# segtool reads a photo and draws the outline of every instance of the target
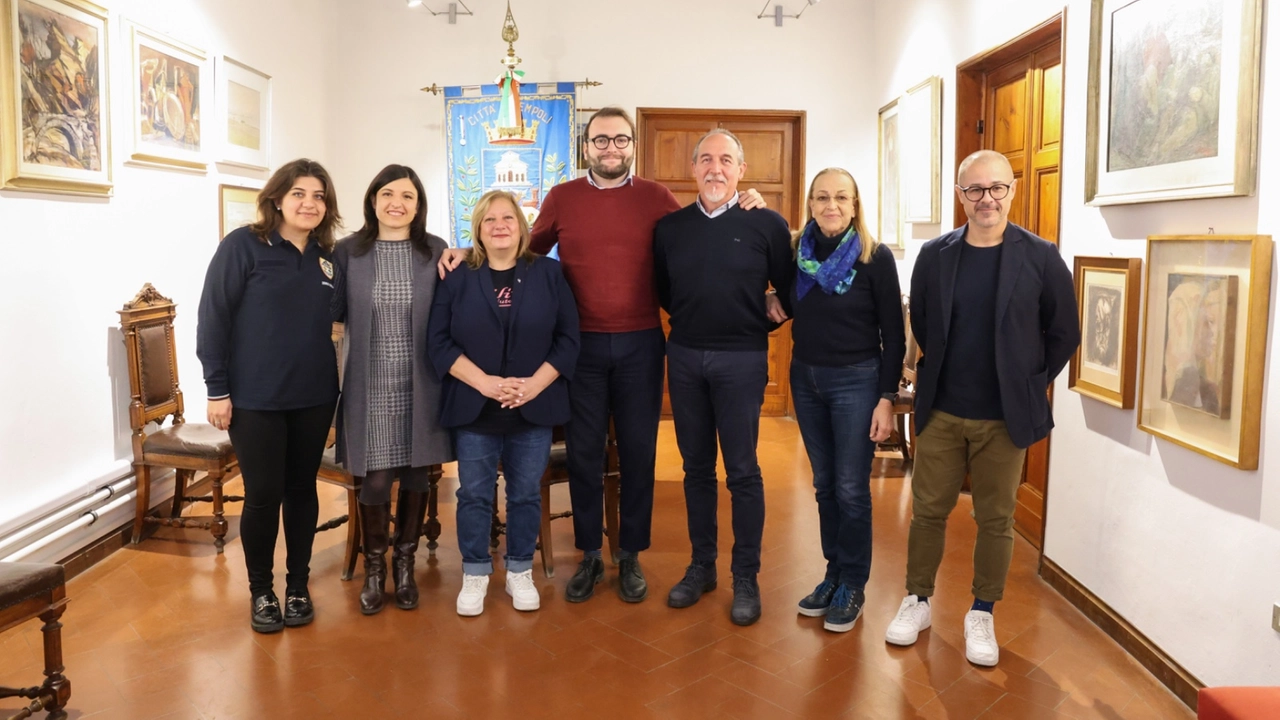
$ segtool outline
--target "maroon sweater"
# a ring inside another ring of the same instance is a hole
[[[546,196],[532,231],[532,251],[544,255],[558,243],[563,272],[577,300],[581,332],[621,333],[660,327],[659,309],[654,280],[653,232],[658,220],[681,207],[670,191],[657,183],[634,176],[629,185],[607,189],[594,188],[585,177],[555,186]]]

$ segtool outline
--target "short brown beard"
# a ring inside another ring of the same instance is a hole
[[[624,155],[623,159],[616,170],[605,168],[604,164],[601,158],[588,156],[587,161],[591,172],[597,177],[607,180],[615,180],[624,177],[630,172],[633,162],[634,156],[630,156]]]

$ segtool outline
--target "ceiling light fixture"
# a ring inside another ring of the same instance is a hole
[[[432,16],[447,15],[449,19],[449,24],[456,24],[457,17],[473,15],[472,11],[460,0],[449,3],[447,9],[439,11],[432,10],[430,7],[423,4],[423,0],[407,0],[407,4],[409,8],[424,7]],[[461,10],[458,9],[461,4]]]
[[[794,14],[785,13],[783,6],[779,4],[774,5],[773,12],[769,13],[765,12],[768,8],[770,2],[775,0],[767,0],[757,17],[760,19],[771,17],[775,20],[775,26],[782,27],[784,18],[799,19],[809,7],[817,4],[821,0],[805,0],[805,4],[799,11]]]

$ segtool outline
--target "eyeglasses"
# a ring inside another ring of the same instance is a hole
[[[608,148],[611,143],[618,149],[625,149],[632,143],[632,137],[625,135],[619,135],[611,137],[602,135],[598,135],[589,139],[592,145],[599,150],[604,150]]]
[[[998,183],[988,187],[973,186],[965,187],[961,187],[957,186],[962,192],[968,201],[977,203],[983,199],[984,194],[989,194],[992,200],[1001,200],[1008,196],[1011,186],[1008,184]]]
[[[828,196],[826,195],[816,195],[810,200],[815,204],[822,206],[834,201],[837,206],[849,206],[858,198],[845,195]]]

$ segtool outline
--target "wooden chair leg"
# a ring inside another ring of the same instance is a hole
[[[611,561],[615,566],[618,562],[620,535],[619,500],[620,494],[620,478],[614,474],[605,474],[604,479],[604,513],[606,532]]]
[[[217,554],[223,554],[228,526],[224,513],[223,484],[224,474],[223,469],[209,472],[213,510],[213,519],[211,529]]]
[[[442,529],[438,517],[438,485],[443,473],[442,465],[436,464],[429,467],[429,479],[427,519],[424,529],[424,533],[427,539],[427,547],[430,557],[434,557]]]
[[[143,464],[135,464],[136,490],[135,515],[131,543],[136,545],[140,542],[145,524],[144,520],[149,509],[151,478],[150,466]]]
[[[353,578],[355,567],[360,549],[361,537],[361,527],[360,508],[356,489],[352,487],[347,489],[348,509],[348,529],[341,576],[342,581],[348,581]]]
[[[554,557],[552,544],[551,525],[550,492],[550,486],[544,474],[540,487],[541,503],[541,517],[539,539],[540,551],[545,577],[554,578]]]
[[[52,700],[45,705],[50,720],[60,720],[68,717],[64,709],[68,702],[71,691],[70,681],[63,675],[65,668],[63,664],[61,630],[60,618],[65,610],[65,604],[60,602],[39,616],[44,622],[42,628],[44,647],[44,672],[46,679],[43,686],[51,693]]]
[[[495,481],[492,509],[491,530],[491,550],[495,550],[499,547],[499,542],[498,538],[503,531],[503,527],[499,515],[499,496],[498,487]]]
[[[175,469],[175,485],[170,517],[177,518],[181,516],[184,504],[184,498],[189,483],[195,472],[190,470]]]

